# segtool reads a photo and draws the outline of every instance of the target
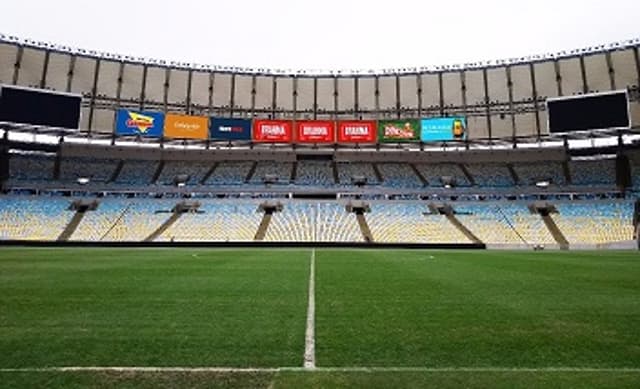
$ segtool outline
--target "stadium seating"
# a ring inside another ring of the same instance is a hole
[[[173,185],[176,177],[180,175],[186,175],[189,177],[186,184],[191,185],[198,185],[204,177],[209,171],[213,165],[212,163],[202,163],[179,161],[167,161],[164,165],[161,173],[156,182],[157,184],[164,185]]]
[[[523,163],[514,165],[514,169],[519,179],[519,185],[534,185],[539,182],[549,180],[552,184],[559,185],[564,185],[566,181],[563,171],[562,163],[557,162],[538,162],[534,163]]]
[[[251,184],[262,184],[265,175],[276,175],[281,183],[290,183],[293,163],[265,161],[254,162],[248,161],[221,162],[217,165],[213,162],[166,161],[154,183],[154,177],[158,170],[160,161],[125,160],[113,184],[117,186],[143,186],[153,183],[160,185],[172,185],[176,176],[185,174],[189,176],[188,185],[200,185],[207,174],[212,172],[203,185],[243,185],[248,177]],[[420,188],[424,185],[409,163],[391,163],[383,162],[376,165],[383,181],[379,182],[373,164],[360,162],[336,162],[338,186],[352,186],[352,176],[364,176],[370,185],[380,184],[392,188]],[[79,178],[88,178],[93,183],[109,183],[120,161],[112,159],[74,158],[61,158],[59,182],[65,184],[76,183]],[[10,183],[35,184],[53,181],[55,157],[49,155],[33,154],[13,154],[10,161],[9,172]],[[575,186],[615,186],[616,167],[614,158],[594,160],[575,160],[569,162],[569,173]],[[558,186],[566,184],[565,172],[561,163],[557,162],[515,163],[514,170],[519,180],[518,185],[531,186],[546,179]],[[473,163],[464,165],[475,185],[481,188],[508,188],[514,186],[513,178],[506,164],[492,163]],[[332,187],[336,185],[331,161],[300,161],[297,165],[295,179],[292,184],[306,186]],[[431,164],[421,163],[414,166],[427,181],[430,187],[443,187],[442,177],[453,177],[457,187],[471,187],[471,182],[459,164]],[[631,160],[632,186],[640,189],[640,168]],[[249,178],[254,163],[255,169]]]
[[[428,182],[429,186],[436,187],[441,187],[445,185],[442,182],[442,177],[453,177],[457,186],[470,186],[470,184],[460,167],[454,164],[417,164],[416,167],[418,170]]]
[[[526,203],[495,202],[482,204],[471,203],[453,204],[458,219],[483,242],[488,244],[531,245],[540,245],[555,244],[556,242],[546,226],[541,216],[537,214],[531,214]]]
[[[53,155],[29,154],[12,154],[10,157],[10,163],[9,176],[12,181],[23,182],[30,182],[49,181],[53,179],[54,165],[55,161]]]
[[[551,215],[552,217],[569,242],[581,244],[600,244],[608,242],[624,241],[633,239],[633,232],[634,228],[632,224],[633,210],[633,202],[627,201],[605,202],[595,202],[583,203],[579,202],[569,203],[560,203],[555,206],[559,213]]]
[[[572,184],[577,185],[615,185],[616,181],[615,159],[603,159],[599,160],[570,161],[569,165],[571,174]]]
[[[144,161],[128,160],[124,162],[122,169],[114,182],[121,185],[141,186],[150,184],[157,169],[158,165],[158,161]]]
[[[509,187],[514,186],[514,183],[508,168],[505,164],[499,164],[467,164],[466,167],[468,169],[469,173],[474,179],[476,185],[480,187],[494,187],[498,188],[503,187]]]
[[[371,212],[365,214],[375,242],[436,243],[470,243],[467,237],[461,232],[443,215],[424,215],[428,210],[425,204],[413,203],[380,203],[371,206]]]
[[[531,214],[526,204],[499,203],[498,208],[498,214],[504,217],[507,222],[517,231],[522,240],[528,244],[555,244],[556,242],[544,223],[540,215],[536,214]]]
[[[245,183],[245,180],[248,175],[253,164],[253,162],[245,161],[240,162],[222,162],[217,165],[210,177],[208,177],[205,183],[207,185],[241,185]]]
[[[165,200],[147,201],[142,201],[130,202],[129,209],[124,212],[122,217],[110,232],[106,235],[104,240],[114,240],[118,241],[125,240],[130,240],[141,241],[145,239],[170,217],[170,212],[177,201]]]
[[[65,182],[74,183],[80,178],[88,178],[91,182],[104,183],[110,180],[117,166],[118,162],[117,160],[98,160],[90,158],[66,158],[61,161],[60,180]]]
[[[178,202],[174,200],[136,199],[127,200],[121,199],[103,199],[97,210],[87,212],[71,239],[74,240],[109,241],[142,241],[158,228],[163,222],[169,218],[171,209]]]
[[[72,202],[67,198],[30,197],[0,197],[0,239],[41,240],[56,240],[74,215],[73,211],[67,210]]]
[[[94,211],[90,211],[86,212],[81,222],[76,230],[70,238],[70,240],[85,241],[99,241],[106,240],[108,233],[113,229],[119,228],[117,223],[122,215],[129,210],[132,200],[126,199],[101,199],[98,208]],[[112,240],[126,240],[126,235],[122,234],[119,239],[109,239]],[[115,238],[113,234],[110,237]]]
[[[265,237],[265,241],[293,241],[350,242],[363,241],[363,237],[356,220],[355,215],[346,212],[344,205],[325,202],[316,203],[300,202],[286,202],[282,212],[275,213]]]
[[[172,216],[171,210],[180,200],[132,199],[100,199],[100,205],[96,211],[88,211],[70,240],[85,241],[140,241],[146,238]],[[222,201],[207,200],[202,202],[197,212],[183,213],[181,217],[158,237],[155,241],[247,241],[253,239],[262,216],[257,210],[258,204],[250,202]]]
[[[277,177],[279,183],[289,183],[291,177],[292,167],[292,163],[282,162],[261,161],[257,163],[256,169],[251,178],[249,182],[255,184],[262,184],[266,175],[273,176]]]
[[[339,182],[342,185],[352,185],[352,178],[355,176],[361,176],[365,178],[368,184],[377,184],[378,182],[374,169],[372,164],[368,163],[358,163],[340,162],[335,166],[337,166]]]
[[[258,209],[258,202],[220,201],[202,201],[197,211],[184,213],[178,220],[155,240],[160,241],[253,241],[263,215]]]
[[[332,186],[335,184],[333,176],[332,163],[327,161],[300,161],[297,165],[297,169],[295,183],[299,185],[304,185],[326,187]]]
[[[391,163],[381,163],[377,165],[383,179],[382,185],[397,188],[415,188],[422,187],[423,185],[419,178],[415,173],[409,164]]]
[[[458,220],[483,242],[489,244],[529,244],[514,228],[510,221],[500,211],[500,206],[496,203],[489,203],[487,204],[468,204],[454,205],[454,209]]]
[[[76,241],[143,241],[171,217],[173,208],[181,199],[119,198],[99,198],[99,207],[94,211],[87,211],[69,240]],[[260,202],[256,200],[200,199],[200,208],[183,214],[158,237],[156,241],[252,241],[264,214],[258,210]],[[500,245],[546,245],[557,243],[539,215],[530,213],[527,202],[468,202],[452,203],[456,218],[484,243]],[[313,202],[300,200],[284,202],[284,211],[274,213],[264,239],[270,241],[362,242],[363,236],[354,214],[346,212],[344,204],[329,201]],[[429,214],[426,202],[396,201],[370,201],[371,212],[365,214],[375,242],[418,243],[469,243],[469,239],[445,216]],[[571,202],[565,201],[555,204],[559,213],[550,215],[571,245],[592,245],[631,240],[633,236],[632,220],[634,200],[579,200]],[[55,240],[75,214],[69,208],[73,198],[36,196],[2,196],[0,200],[0,239]]]

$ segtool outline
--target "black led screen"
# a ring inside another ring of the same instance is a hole
[[[3,85],[0,89],[0,121],[73,129],[77,129],[79,126],[81,103],[81,96],[66,94],[54,93],[44,90],[29,89],[17,88]]]
[[[549,131],[553,133],[601,129],[620,128],[629,128],[628,100],[626,92],[616,92],[614,93],[598,94],[567,98],[565,99],[551,99],[547,101]]]

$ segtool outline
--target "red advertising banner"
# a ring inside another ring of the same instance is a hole
[[[333,121],[296,121],[296,140],[301,143],[335,143],[335,125]]]
[[[340,121],[338,124],[338,142],[343,143],[376,143],[377,125],[376,121]]]
[[[293,126],[291,121],[283,120],[254,120],[253,125],[253,140],[257,142],[291,143],[293,139]]]

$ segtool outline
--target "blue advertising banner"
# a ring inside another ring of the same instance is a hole
[[[159,112],[145,111],[135,111],[123,109],[119,109],[117,113],[115,127],[116,135],[137,135],[147,137],[162,137],[164,125],[164,114]]]
[[[467,139],[467,132],[466,119],[463,117],[443,117],[439,118],[429,118],[421,120],[421,134],[420,138],[422,142],[437,141],[462,140]]]
[[[228,118],[222,118],[212,117],[210,121],[210,138],[213,139],[236,140],[251,140],[251,133],[252,123],[250,119]]]

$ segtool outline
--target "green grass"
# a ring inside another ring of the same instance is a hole
[[[258,388],[290,389],[311,388],[366,388],[370,389],[407,388],[500,388],[508,389],[517,388],[587,388],[636,389],[640,380],[639,373],[620,372],[595,373],[591,372],[452,372],[301,372],[257,373],[213,373],[201,372],[179,373],[115,373],[111,372],[89,373],[85,372],[63,373],[0,373],[0,388],[105,388],[109,389],[144,388]]]
[[[0,367],[81,366],[289,366],[302,364],[308,284],[308,252],[253,251],[147,250],[66,249],[62,250],[0,250]]]
[[[381,251],[322,251],[317,256],[317,345],[319,366],[421,366],[444,367],[640,367],[640,261],[637,253],[544,253]]]
[[[316,354],[318,367],[418,367],[415,371],[357,371],[203,372],[120,372],[0,371],[0,387],[257,387],[294,388],[305,387],[640,387],[640,257],[637,252],[518,252],[319,249],[316,254]],[[310,250],[102,249],[4,249],[0,249],[0,369],[57,366],[160,366],[301,367],[306,317]],[[568,368],[612,369],[597,371],[552,371],[545,368]],[[454,368],[487,368],[483,371],[436,370]],[[517,368],[543,368],[540,372]]]

